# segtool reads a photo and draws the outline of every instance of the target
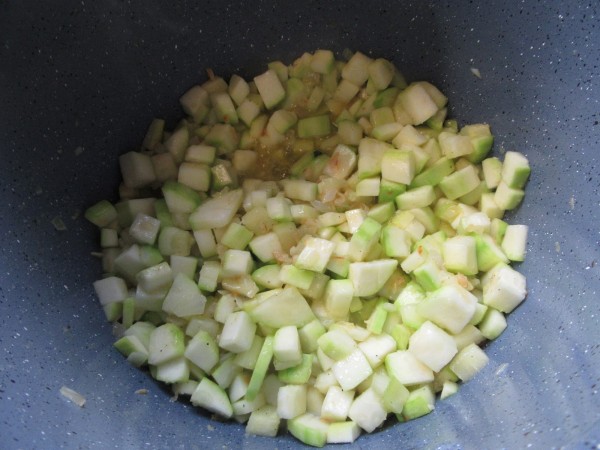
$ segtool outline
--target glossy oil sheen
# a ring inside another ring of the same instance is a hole
[[[170,393],[143,373],[129,366],[111,346],[113,338],[90,285],[100,274],[100,263],[89,254],[97,248],[98,232],[78,215],[89,205],[103,198],[115,199],[119,175],[117,156],[138,146],[152,117],[165,117],[172,127],[180,115],[177,98],[187,87],[205,80],[206,67],[227,78],[234,72],[249,78],[265,70],[267,61],[278,59],[288,63],[308,49],[331,48],[340,54],[344,47],[391,59],[410,80],[427,79],[440,87],[450,98],[451,114],[461,123],[488,121],[496,137],[494,153],[517,149],[529,157],[533,171],[523,206],[508,218],[531,227],[527,261],[518,267],[528,278],[528,300],[510,316],[507,332],[486,348],[491,360],[486,369],[428,416],[409,423],[391,425],[356,442],[364,449],[401,448],[487,449],[506,448],[596,448],[600,439],[600,261],[599,89],[600,38],[597,2],[530,1],[444,2],[287,1],[275,2],[181,1],[163,2],[155,0],[33,2],[0,1],[0,240],[0,430],[1,448],[247,448],[298,448],[300,444],[285,434],[275,439],[245,436],[243,425],[217,423],[188,404],[169,401]],[[58,392],[64,384],[88,398],[84,409],[67,402]],[[60,216],[68,229],[59,233],[50,222]],[[469,69],[479,68],[481,80]],[[134,393],[144,387],[148,395]]]

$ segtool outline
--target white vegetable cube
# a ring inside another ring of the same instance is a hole
[[[360,52],[356,52],[350,59],[343,68],[341,73],[343,79],[348,80],[358,86],[360,86],[367,81],[369,74],[369,67],[373,60]]]
[[[330,280],[327,284],[324,296],[325,305],[328,312],[332,318],[345,318],[349,313],[351,304],[354,294],[354,289],[351,281],[346,279],[339,280]]]
[[[398,261],[393,259],[381,259],[372,261],[351,263],[349,267],[349,278],[352,282],[354,289],[354,296],[367,297],[376,294],[384,285],[390,277],[398,265]]]
[[[282,181],[284,189],[285,196],[291,199],[299,200],[304,201],[312,201],[316,199],[318,188],[316,183],[309,181],[298,179],[287,179]]]
[[[522,200],[524,196],[524,191],[520,189],[510,187],[503,181],[501,181],[498,186],[494,194],[494,200],[499,208],[503,210],[510,210],[516,208]]]
[[[335,56],[331,50],[324,50],[320,49],[315,51],[311,60],[310,64],[310,68],[315,72],[322,74],[326,74],[331,72],[335,67]]]
[[[232,402],[233,413],[236,418],[236,420],[240,421],[239,418],[243,418],[243,422],[248,419],[248,415],[252,413],[254,410],[258,409],[266,404],[264,396],[260,393],[252,400],[248,400],[247,398],[243,398],[233,403]]]
[[[316,416],[321,417],[322,406],[324,401],[324,396],[319,390],[312,386],[307,387],[307,412]]]
[[[215,147],[203,144],[199,144],[195,145],[190,145],[187,149],[185,156],[185,160],[189,162],[211,165],[214,162],[216,154],[216,149]]]
[[[270,218],[276,221],[292,221],[293,218],[291,212],[290,206],[290,202],[282,196],[277,196],[266,199],[266,207],[268,215]]]
[[[488,308],[488,310],[485,315],[482,321],[477,325],[483,337],[490,340],[496,339],[507,327],[507,322],[505,317],[503,313],[496,310],[492,308]]]
[[[321,417],[326,420],[331,421],[344,421],[347,417],[354,398],[354,391],[344,391],[338,386],[332,386],[328,390],[323,402],[321,410]]]
[[[452,159],[460,157],[458,156],[468,155],[472,153],[474,149],[470,137],[447,132],[441,132],[438,139],[442,153],[445,157]]]
[[[280,418],[285,419],[292,419],[306,412],[307,389],[306,385],[288,385],[280,387],[278,392],[277,405],[277,412]]]
[[[202,86],[194,86],[185,93],[179,99],[181,105],[184,111],[195,120],[200,121],[204,116],[208,110],[209,98],[209,94]]]
[[[396,350],[396,341],[389,334],[381,334],[379,335],[373,335],[366,340],[358,344],[359,349],[364,353],[367,359],[373,368],[375,368],[382,364],[386,356],[390,353]]]
[[[364,384],[357,389],[362,392],[368,388],[373,390],[384,400],[384,394],[386,390],[390,383],[391,379],[387,373],[384,367],[381,367],[374,371],[374,372],[370,379],[366,380]],[[385,408],[385,401],[384,406]]]
[[[212,319],[204,318],[195,318],[191,319],[186,327],[185,334],[191,337],[195,336],[199,331],[203,330],[205,331],[214,338],[215,338],[220,330],[220,327],[218,323]]]
[[[198,262],[198,258],[194,257],[183,256],[175,255],[170,256],[170,266],[174,277],[181,273],[185,275],[189,278],[194,278],[196,271]]]
[[[130,188],[142,188],[147,186],[156,180],[151,157],[148,155],[132,151],[124,154],[119,157],[120,166],[124,184]]]
[[[247,373],[239,373],[234,377],[232,382],[228,389],[228,394],[230,401],[235,402],[239,400],[245,396],[248,389],[250,378]]]
[[[239,106],[246,98],[250,92],[249,84],[243,78],[235,74],[231,77],[228,88],[228,92],[232,100]]]
[[[508,258],[512,261],[523,261],[525,257],[528,229],[527,225],[508,225],[505,232],[501,245],[502,249]]]
[[[231,277],[225,278],[222,281],[222,288],[234,294],[248,298],[252,298],[259,292],[259,288],[250,275],[246,274],[244,275],[239,275]]]
[[[194,210],[189,219],[191,227],[194,231],[199,230],[204,230],[214,228],[222,228],[230,223],[241,205],[243,200],[243,192],[240,188],[211,198],[203,203]]]
[[[295,265],[300,268],[322,273],[324,272],[335,247],[334,243],[321,238],[309,237],[305,242],[304,247],[296,260]]]
[[[470,345],[461,350],[450,364],[450,369],[463,381],[467,381],[473,377],[474,375],[485,367],[489,361],[489,359],[483,350],[475,344],[470,344]]]
[[[233,249],[229,249],[224,253],[223,262],[222,273],[224,277],[228,277],[247,274],[251,273],[253,266],[253,262],[251,253],[247,251]]]
[[[326,444],[329,425],[328,423],[313,415],[308,413],[306,413],[288,421],[287,426],[289,432],[303,443],[316,447],[322,447]]]
[[[387,416],[387,412],[383,406],[382,398],[372,389],[368,389],[354,400],[349,411],[349,417],[363,429],[368,432],[372,432],[384,422]]]
[[[153,245],[156,239],[160,228],[160,222],[158,219],[142,213],[138,213],[129,229],[130,235],[139,243]]]
[[[273,350],[275,359],[280,362],[288,362],[293,363],[292,365],[299,363],[302,359],[302,353],[298,331],[295,326],[286,326],[278,329],[274,336],[274,343]]]
[[[402,91],[396,102],[400,104],[405,111],[409,114],[412,119],[412,123],[416,125],[423,123],[434,115],[439,109],[435,102],[421,83],[413,83]]]
[[[173,281],[173,275],[169,263],[163,262],[147,268],[139,272],[136,276],[138,287],[142,289],[146,292],[151,292],[168,288]]]
[[[210,372],[215,367],[219,360],[219,349],[213,337],[207,332],[201,329],[189,342],[185,350],[184,355],[185,357],[206,372]]]
[[[370,79],[374,85],[377,90],[382,90],[388,87],[392,80],[394,75],[394,66],[390,62],[383,58],[379,58],[369,64],[368,70]]]
[[[185,358],[179,357],[158,365],[156,368],[155,378],[160,381],[170,384],[188,381],[189,377],[189,368]]]
[[[281,382],[275,373],[271,373],[265,377],[261,389],[261,391],[265,397],[267,404],[271,405],[276,407],[279,388],[285,384]]]
[[[332,371],[339,384],[343,390],[351,390],[355,388],[373,373],[371,366],[365,356],[360,349],[357,348],[345,358],[335,362],[332,368]]]
[[[376,197],[379,195],[381,180],[379,177],[372,177],[363,179],[357,183],[355,191],[357,196],[364,197]]]
[[[464,215],[460,218],[459,225],[458,229],[459,233],[466,234],[472,232],[481,234],[485,233],[489,233],[491,222],[489,216],[482,212],[478,212],[476,213],[468,214]]]
[[[246,98],[239,106],[236,111],[239,118],[245,125],[250,126],[260,113],[260,108],[257,104],[247,99]]]
[[[205,261],[200,270],[199,277],[198,285],[201,290],[208,292],[213,292],[216,290],[219,276],[221,272],[221,265],[216,261]]]
[[[469,323],[475,312],[478,301],[476,297],[466,290],[456,285],[447,285],[427,294],[426,298],[417,305],[417,310],[420,315],[453,334],[458,334]]]
[[[341,329],[332,329],[319,337],[317,341],[319,348],[330,358],[336,361],[344,358],[351,354],[356,348],[356,343],[346,332]]]
[[[356,422],[352,421],[348,421],[346,422],[341,422],[331,423],[328,428],[327,433],[327,443],[351,443],[355,441],[359,436],[361,432],[360,428]]]
[[[489,272],[482,280],[483,290],[483,303],[505,313],[509,313],[519,305],[525,298],[527,293],[526,288],[526,280],[524,276],[507,265],[500,263]]]
[[[263,262],[269,262],[275,260],[274,254],[282,252],[281,244],[277,236],[273,231],[268,233],[254,237],[249,244],[250,249],[255,256]]]
[[[220,347],[233,353],[239,353],[247,350],[251,347],[256,329],[256,325],[245,311],[239,311],[231,314],[227,319],[223,327],[219,341],[219,345]]]
[[[410,337],[408,350],[419,360],[435,372],[439,372],[454,356],[458,350],[454,338],[431,322],[427,321],[416,331]]]
[[[474,237],[470,236],[455,236],[444,241],[443,246],[443,256],[445,268],[452,272],[456,272],[468,275],[476,275],[478,272],[478,268],[476,246],[476,241]]]
[[[277,413],[276,407],[269,405],[264,405],[251,413],[246,426],[246,433],[255,435],[274,437],[278,435],[277,434],[281,420]]]
[[[501,175],[502,179],[509,187],[519,189],[525,185],[530,173],[530,168],[528,160],[524,155],[518,152],[508,151],[505,155]]]
[[[223,358],[221,363],[212,371],[212,377],[222,389],[228,388],[231,384],[236,375],[240,372],[240,367],[235,364],[233,355],[228,355]]]
[[[201,230],[193,231],[193,235],[199,250],[203,258],[209,258],[217,254],[216,245],[216,241],[212,230],[208,229]]]
[[[392,224],[389,224],[382,229],[382,242],[386,256],[396,258],[405,258],[409,256],[411,252],[412,241],[407,231]]]
[[[452,336],[458,351],[473,343],[479,344],[485,340],[485,338],[479,329],[473,325],[468,324],[461,332]],[[486,308],[485,305],[480,305]]]
[[[128,297],[128,293],[127,286],[124,280],[118,277],[113,276],[98,280],[93,283],[94,288],[101,304],[102,305],[106,305],[112,303],[120,302],[124,300]]]
[[[283,264],[279,273],[279,278],[283,284],[296,287],[299,289],[309,289],[315,277],[315,273],[309,270],[302,269],[298,269],[297,267],[290,264]]]
[[[209,165],[192,162],[184,162],[179,166],[178,177],[178,182],[195,190],[204,192],[209,191],[211,179],[211,170]]]
[[[191,403],[194,405],[203,407],[208,410],[227,418],[231,417],[233,415],[233,411],[231,403],[226,393],[222,388],[207,377],[205,377],[200,382],[191,397]]]
[[[355,84],[347,80],[341,79],[333,95],[334,99],[339,101],[344,104],[349,102],[358,92],[360,88]]]
[[[236,300],[234,296],[230,294],[223,294],[219,299],[216,304],[213,315],[215,321],[219,322],[224,324],[229,316],[233,313],[236,308]]]
[[[415,175],[415,159],[413,153],[408,151],[402,151],[394,149],[386,151],[383,155],[381,166],[382,177],[387,180],[403,184],[410,184]]]
[[[244,205],[245,210],[249,210],[255,207],[266,207],[266,203],[269,194],[264,190],[254,190],[248,193]],[[248,202],[248,204],[245,203]]]
[[[279,103],[285,96],[285,91],[275,71],[270,69],[264,73],[254,78],[255,84],[263,101],[266,108],[271,109]]]
[[[185,336],[182,330],[176,325],[171,323],[167,323],[153,330],[150,336],[148,349],[149,351],[148,363],[152,365],[158,365],[170,360],[183,356],[185,349]]]
[[[445,381],[443,384],[442,390],[440,395],[440,399],[444,399],[450,397],[448,396],[454,395],[457,391],[458,393],[458,384],[454,382],[450,381]]]
[[[315,380],[314,387],[322,393],[326,394],[331,387],[338,385],[337,380],[333,372],[328,369],[323,368],[324,372],[322,372],[317,376]],[[335,361],[330,360],[332,366]]]
[[[433,371],[414,356],[414,354],[408,351],[397,351],[386,356],[385,361],[386,369],[389,376],[394,378],[402,384],[407,386],[420,384],[429,383],[434,379]]]
[[[267,131],[271,129],[276,131],[277,133],[284,134],[296,123],[298,119],[296,114],[290,111],[283,109],[273,112],[268,122],[267,127]]]
[[[407,388],[394,377],[389,377],[389,381],[382,395],[381,394],[386,411],[399,414],[401,413],[409,396],[409,392]]]
[[[345,212],[346,220],[348,227],[348,233],[354,234],[359,228],[367,216],[367,212],[363,209],[355,209],[349,210]]]
[[[202,314],[205,308],[206,298],[199,290],[197,285],[194,281],[183,274],[178,274],[175,279],[163,303],[162,310],[168,313],[180,317],[187,317]]]
[[[402,415],[405,420],[411,420],[425,415],[433,411],[435,404],[435,394],[431,386],[432,385],[426,385],[411,391],[406,401],[402,411]]]
[[[193,237],[188,231],[175,227],[170,226],[162,228],[158,238],[158,250],[164,255],[169,255],[189,256],[190,254],[193,243]]]
[[[110,248],[119,246],[118,238],[118,234],[117,230],[112,229],[108,228],[101,228],[101,236],[100,240],[102,248]]]
[[[340,144],[335,149],[323,171],[325,175],[338,179],[345,179],[349,177],[356,168],[357,162],[357,157],[356,152],[346,145]]]

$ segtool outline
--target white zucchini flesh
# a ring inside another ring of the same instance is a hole
[[[526,259],[528,226],[503,222],[504,213],[521,205],[531,170],[527,156],[511,150],[501,158],[488,155],[494,142],[489,125],[482,123],[462,126],[448,117],[447,97],[425,80],[408,84],[391,62],[357,52],[340,62],[329,49],[302,54],[290,67],[277,60],[251,81],[234,74],[228,82],[218,76],[187,91],[179,100],[187,117],[170,131],[161,118],[152,120],[141,147],[119,157],[123,181],[118,204],[102,200],[86,210],[85,217],[100,229],[105,276],[93,285],[107,318],[126,330],[114,347],[137,367],[148,367],[153,378],[173,385],[173,392],[190,397],[192,404],[244,424],[248,433],[276,437],[284,420],[290,433],[307,445],[354,442],[362,431],[374,432],[392,412],[403,422],[423,416],[434,410],[436,394],[446,398],[486,366],[488,359],[480,345],[499,336],[507,329],[507,316],[527,297],[526,278],[508,264]]]

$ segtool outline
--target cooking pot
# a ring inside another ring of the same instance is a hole
[[[488,122],[496,136],[494,154],[516,149],[529,157],[533,170],[523,205],[507,219],[530,226],[528,257],[518,268],[528,279],[528,299],[509,316],[507,332],[486,347],[491,363],[453,397],[437,403],[434,413],[409,423],[390,425],[355,442],[358,448],[596,448],[600,442],[600,188],[599,129],[600,28],[598,3],[569,1],[442,1],[438,2],[292,1],[267,2],[118,0],[42,2],[24,0],[0,2],[0,184],[2,195],[0,210],[0,432],[2,448],[297,448],[300,444],[285,433],[276,439],[246,436],[243,425],[217,422],[187,403],[170,401],[170,391],[124,361],[112,346],[111,324],[107,323],[90,284],[101,275],[100,262],[90,254],[98,248],[98,231],[82,218],[81,211],[102,198],[116,200],[119,175],[117,155],[137,148],[152,117],[164,117],[172,128],[181,114],[177,97],[192,85],[205,80],[207,67],[228,79],[234,72],[248,78],[264,71],[268,61],[277,59],[289,63],[303,52],[327,47],[340,54],[346,48],[393,60],[409,80],[430,80],[449,96],[450,114],[461,123]],[[68,401],[58,391],[66,385],[87,398],[83,409]],[[67,230],[56,230],[56,217],[63,221]]]

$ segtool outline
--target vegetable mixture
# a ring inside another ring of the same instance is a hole
[[[87,210],[85,217],[100,228],[104,277],[93,284],[108,320],[114,322],[120,334],[115,346],[133,366],[147,368],[155,379],[171,385],[174,393],[220,416],[246,423],[246,433],[275,437],[284,427],[300,441],[313,446],[352,442],[363,432],[374,432],[391,414],[401,423],[432,412],[436,399],[450,396],[489,362],[480,345],[499,336],[507,326],[506,316],[526,298],[526,278],[509,265],[525,258],[527,226],[506,224],[502,215],[520,204],[530,169],[526,156],[509,150],[502,159],[489,155],[494,140],[487,123],[460,125],[447,117],[447,97],[428,81],[408,83],[390,61],[356,52],[340,62],[328,49],[303,54],[289,66],[277,60],[268,64],[268,70],[248,81],[235,74],[227,81],[211,73],[207,82],[191,88],[179,99],[186,115],[171,131],[160,118],[152,121],[140,149],[119,156],[123,179],[117,204],[101,201]]]

